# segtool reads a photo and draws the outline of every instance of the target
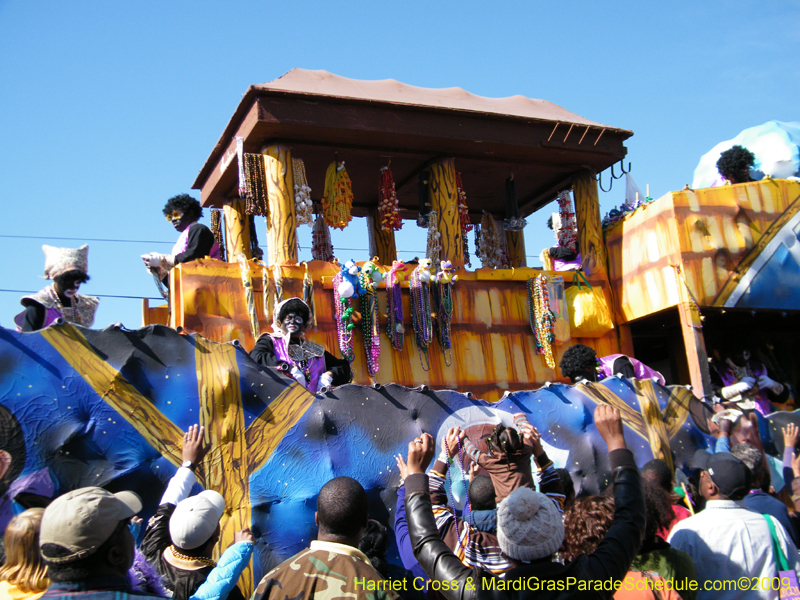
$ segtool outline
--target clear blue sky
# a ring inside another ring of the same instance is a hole
[[[90,281],[81,291],[96,295],[154,296],[155,288],[138,255],[147,251],[168,252],[177,235],[160,213],[166,198],[188,190],[248,86],[272,80],[293,68],[322,69],[355,79],[393,79],[423,87],[460,87],[479,95],[501,97],[517,94],[549,100],[591,120],[635,131],[627,145],[636,181],[656,198],[689,182],[702,153],[745,128],[771,120],[799,120],[800,4],[794,1],[652,2],[339,2],[141,2],[0,0],[0,248],[4,289],[35,291],[43,287],[41,244],[77,247],[81,242],[53,238],[152,240],[162,244],[90,242]],[[132,328],[140,326],[140,300],[103,298],[95,327],[119,321]],[[526,230],[527,254],[536,256],[551,240],[539,213]],[[398,248],[424,251],[424,232],[408,222],[398,240]],[[9,327],[21,294],[0,292],[0,324]],[[624,187],[619,181],[610,194],[602,196],[602,213],[623,201]],[[345,242],[334,238],[334,246],[367,247],[365,226]],[[300,242],[311,243],[305,227]],[[44,239],[11,238],[6,236],[37,236]]]

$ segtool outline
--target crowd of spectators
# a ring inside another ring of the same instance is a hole
[[[309,547],[269,571],[255,585],[251,600],[348,599],[480,600],[498,598],[592,598],[690,600],[709,598],[785,598],[797,581],[799,520],[787,492],[778,500],[756,432],[747,416],[725,419],[715,454],[700,450],[695,456],[696,479],[678,487],[670,463],[657,458],[639,468],[626,444],[619,410],[601,403],[594,412],[594,425],[607,446],[610,482],[601,495],[577,494],[569,471],[554,468],[537,430],[518,412],[508,425],[498,424],[489,434],[473,440],[457,427],[449,429],[438,443],[426,432],[409,443],[407,456],[396,456],[401,477],[394,522],[387,525],[368,518],[369,502],[362,484],[349,477],[335,477],[319,490],[315,519],[319,534]],[[111,492],[98,487],[80,488],[57,497],[44,509],[35,507],[13,517],[5,531],[5,561],[0,570],[0,599],[81,598],[92,600],[172,597],[182,600],[224,600],[244,597],[238,580],[249,563],[257,539],[249,529],[238,531],[217,562],[212,559],[226,507],[223,497],[212,489],[189,495],[196,482],[195,471],[211,449],[203,444],[203,428],[193,425],[183,437],[182,464],[168,484],[158,508],[145,527],[140,546],[136,546],[142,503],[134,492]],[[786,486],[800,497],[800,456],[796,453],[800,432],[791,424],[784,428]],[[469,477],[464,506],[455,506],[453,490],[463,473]],[[386,560],[393,533],[402,566]]]

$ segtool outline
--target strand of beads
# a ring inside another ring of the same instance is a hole
[[[402,350],[404,346],[404,333],[405,331],[403,322],[404,318],[401,289],[399,274],[405,269],[405,263],[402,261],[394,261],[392,266],[386,278],[387,299],[388,313],[387,336],[390,340],[392,347],[396,350]]]
[[[542,353],[543,351],[542,345],[536,323],[536,310],[534,300],[534,290],[535,278],[528,279],[526,284],[530,327],[534,336],[536,351],[537,355]]]
[[[470,531],[473,525],[473,512],[470,506],[468,490],[469,484],[469,476],[465,478],[466,472],[464,465],[463,448],[461,440],[459,436],[458,441],[458,455],[459,461],[458,465],[460,469],[465,504],[464,511],[469,513],[469,525],[465,542],[464,548],[469,548],[470,538]],[[455,480],[452,469],[448,469],[448,474],[451,480],[450,485],[446,487],[451,509],[455,516],[455,503],[452,491]],[[446,438],[444,440],[444,446],[449,462],[454,462],[450,457],[449,445]]]
[[[379,317],[375,277],[376,272],[380,281],[380,274],[374,262],[369,261],[362,266],[358,276],[362,292],[359,296],[362,316],[362,328],[364,336],[364,344],[366,353],[368,372],[372,377],[379,371],[380,347],[380,334],[378,322]]]
[[[467,232],[474,230],[470,219],[468,209],[466,202],[466,195],[462,183],[461,172],[456,171],[456,181],[458,201],[459,217],[462,234],[465,266],[471,266]]]
[[[428,356],[428,349],[432,342],[433,334],[429,285],[431,275],[430,271],[431,261],[427,258],[419,261],[419,265],[413,271],[410,278],[410,295],[412,314],[412,321],[417,345],[423,370],[428,371],[430,367]]]
[[[480,244],[477,251],[483,267],[495,268],[501,268],[503,264],[502,257],[502,249],[500,241],[500,235],[494,217],[489,213],[484,211],[481,222],[480,233]]]
[[[298,158],[292,158],[293,182],[295,197],[295,210],[296,224],[299,225],[303,224],[312,225],[313,221],[313,202],[310,195],[312,190],[308,185],[303,159]]]
[[[379,200],[378,211],[380,228],[385,231],[390,232],[402,229],[402,223],[396,191],[392,173],[388,165],[381,168],[379,191]]]
[[[451,261],[441,261],[440,266],[440,270],[436,275],[436,293],[435,295],[438,337],[444,356],[445,364],[450,367],[451,363],[452,347],[451,332],[451,326],[453,310],[453,303],[452,286],[454,282],[458,280],[458,276],[453,274],[454,270]]]
[[[211,230],[218,245],[220,253],[220,260],[224,262],[226,261],[226,250],[223,236],[224,222],[224,218],[223,211],[219,209],[212,209],[211,214]]]
[[[355,327],[352,318],[353,309],[349,298],[344,298],[339,295],[338,289],[343,280],[341,272],[337,272],[332,281],[333,285],[335,317],[339,347],[343,358],[351,362],[354,360],[353,341],[352,331]]]
[[[244,167],[245,183],[244,187],[245,211],[246,215],[269,216],[269,212],[268,193],[266,187],[266,180],[264,170],[264,160],[263,155],[259,154],[245,153],[243,157]]]
[[[555,369],[555,361],[552,346],[555,340],[555,335],[554,328],[556,316],[551,309],[547,287],[547,281],[545,276],[536,276],[533,287],[534,305],[536,320],[536,324],[537,334],[540,341],[548,368]]]
[[[329,166],[326,173],[326,178],[322,203],[323,209],[322,213],[329,226],[343,230],[352,218],[351,212],[353,197],[351,181],[344,166],[344,160],[338,165],[333,161]]]
[[[312,256],[313,260],[319,260],[329,262],[333,261],[334,255],[329,228],[322,215],[320,213],[315,220],[312,232]]]
[[[436,211],[430,211],[428,214],[427,237],[426,257],[435,263],[438,263],[442,247],[441,246],[441,234],[438,230],[438,221]]]
[[[561,228],[559,232],[558,240],[560,247],[572,250],[577,250],[577,224],[576,217],[571,198],[570,191],[566,190],[561,192],[557,199],[561,221]]]

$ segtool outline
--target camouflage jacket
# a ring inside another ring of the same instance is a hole
[[[336,543],[320,541],[312,541],[310,548],[285,561],[263,577],[252,596],[252,600],[312,600],[318,595],[326,600],[335,600],[341,598],[372,600],[400,600],[396,590],[402,591],[402,586],[408,584],[402,580],[385,580],[371,565],[367,557],[355,547]]]

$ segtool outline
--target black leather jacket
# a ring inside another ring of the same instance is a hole
[[[550,562],[549,558],[531,562],[497,577],[485,571],[464,566],[439,537],[432,511],[427,478],[425,474],[411,474],[406,479],[406,514],[411,542],[417,559],[432,581],[441,582],[440,591],[450,600],[514,600],[534,596],[536,600],[554,598],[612,598],[614,591],[614,582],[623,580],[641,545],[645,523],[645,509],[640,477],[631,452],[625,448],[609,453],[609,460],[614,479],[615,514],[611,528],[592,554],[580,556],[567,565]]]

